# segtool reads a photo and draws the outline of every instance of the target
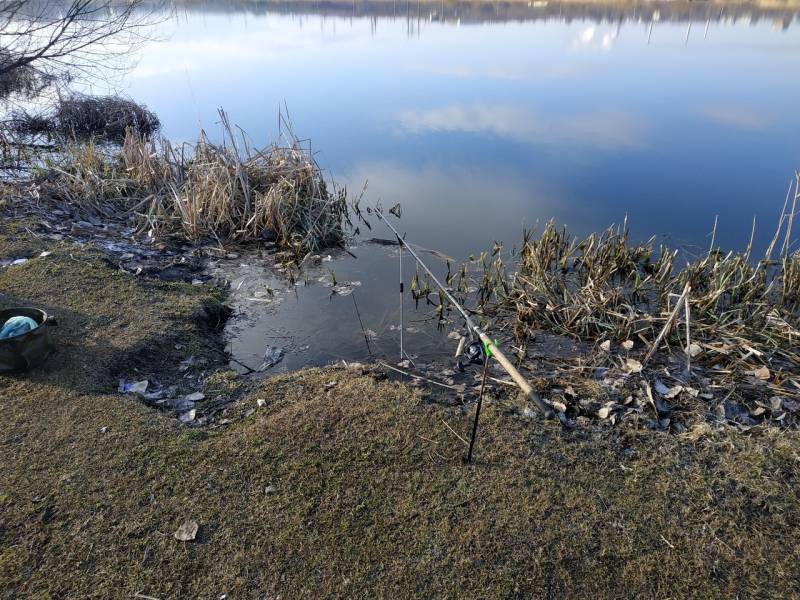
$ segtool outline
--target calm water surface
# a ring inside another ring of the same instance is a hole
[[[676,16],[649,11],[583,10],[541,2],[542,15],[525,3],[501,10],[434,3],[419,5],[389,1],[371,5],[259,4],[256,11],[240,5],[211,5],[182,10],[160,26],[160,41],[147,45],[123,90],[160,114],[168,138],[194,141],[199,127],[217,133],[217,108],[222,106],[258,146],[276,138],[279,106],[287,106],[297,135],[311,138],[319,163],[352,189],[369,180],[367,200],[403,205],[402,228],[413,241],[459,259],[490,246],[493,240],[518,241],[522,229],[554,219],[580,235],[619,222],[627,215],[634,238],[658,235],[677,247],[705,247],[716,215],[720,216],[717,239],[725,248],[744,246],[755,215],[760,246],[771,236],[791,176],[800,163],[800,27],[794,14],[707,13]],[[251,303],[240,328],[248,338],[240,355],[256,363],[268,330],[292,331],[296,340],[282,368],[346,357],[363,358],[366,350],[350,297],[330,299],[322,286],[309,286],[273,308]],[[360,258],[332,261],[338,277],[363,282],[356,292],[365,325],[386,340],[384,350],[397,347],[391,327],[397,316],[397,258],[384,248],[363,245],[354,251]],[[390,237],[379,225],[371,236]]]

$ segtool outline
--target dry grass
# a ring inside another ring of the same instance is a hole
[[[92,96],[80,94],[73,94],[59,99],[50,108],[39,112],[33,112],[23,109],[14,112],[10,119],[3,124],[3,129],[19,137],[34,137],[42,136],[49,139],[68,140],[100,140],[122,142],[128,130],[147,136],[155,134],[161,126],[158,117],[146,108],[129,99],[119,96]]]
[[[149,228],[156,233],[179,230],[192,240],[205,235],[221,236],[238,241],[251,241],[274,236],[280,246],[305,250],[315,250],[322,247],[341,244],[345,240],[348,215],[346,191],[335,188],[330,192],[322,172],[310,153],[292,136],[290,145],[285,147],[274,145],[264,150],[254,150],[236,138],[226,116],[220,113],[227,138],[221,145],[211,143],[204,132],[188,160],[177,159],[179,153],[163,142],[161,164],[155,163],[149,154],[142,151],[143,139],[129,136],[122,150],[127,170],[146,182],[162,181],[156,185],[162,193],[157,194],[142,213]]]
[[[795,574],[800,549],[794,532],[800,524],[797,484],[800,473],[800,441],[793,430],[745,436],[731,430],[697,429],[682,437],[627,430],[565,432],[558,423],[521,419],[513,406],[492,399],[484,407],[475,465],[462,465],[464,446],[451,431],[468,436],[472,411],[428,405],[417,391],[352,370],[311,370],[248,385],[221,375],[206,378],[206,396],[238,393],[234,413],[256,412],[223,428],[190,430],[136,400],[116,393],[117,376],[174,372],[182,359],[207,344],[192,317],[209,290],[204,286],[165,283],[120,272],[90,251],[25,236],[25,224],[0,220],[0,251],[6,256],[52,250],[52,255],[0,271],[0,306],[22,302],[43,306],[60,318],[57,353],[41,368],[24,375],[0,376],[0,598],[131,598],[138,594],[158,598],[371,597],[501,598],[510,597],[796,597],[800,592]],[[200,527],[196,542],[180,543],[172,535],[185,519],[195,519]]]
[[[195,146],[175,147],[165,139],[153,139],[128,129],[122,147],[102,145],[94,141],[73,143],[44,166],[37,180],[38,194],[83,210],[117,215],[127,213],[136,219],[144,232],[151,236],[179,236],[193,241],[204,238],[237,242],[272,241],[301,255],[324,247],[344,244],[351,227],[346,189],[331,187],[310,152],[289,132],[287,146],[274,145],[262,150],[252,149],[244,137],[238,139],[225,114],[220,112],[225,140],[214,144],[203,131]]]
[[[794,348],[800,340],[797,310],[800,305],[800,254],[791,249],[793,215],[800,199],[800,173],[796,180],[791,207],[784,206],[777,232],[762,260],[753,260],[751,245],[741,253],[723,253],[714,246],[706,255],[680,268],[675,267],[677,252],[661,247],[656,250],[652,243],[631,244],[625,225],[578,241],[549,223],[538,238],[526,233],[518,255],[513,257],[513,272],[509,274],[497,248],[492,258],[484,254],[479,260],[481,279],[478,283],[479,304],[484,311],[510,320],[518,342],[523,343],[527,334],[538,328],[584,339],[639,340],[651,343],[668,322],[676,302],[687,288],[692,341],[713,352],[710,346],[727,340],[767,351],[770,359],[799,360]],[[680,320],[686,326],[686,316],[681,306]],[[664,343],[676,342],[675,338],[664,337]],[[780,241],[778,256],[774,257],[775,249]],[[677,341],[678,347],[683,348],[685,341]]]

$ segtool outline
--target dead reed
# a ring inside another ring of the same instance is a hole
[[[127,130],[131,130],[140,135],[151,136],[159,130],[160,122],[157,116],[145,107],[127,98],[119,96],[94,96],[79,94],[58,98],[51,107],[37,112],[33,112],[23,109],[15,111],[8,120],[3,123],[3,129],[22,139],[42,137],[63,140],[100,140],[121,142],[125,139]]]
[[[723,252],[712,243],[709,252],[678,267],[678,251],[648,243],[632,243],[625,224],[578,240],[549,222],[538,236],[525,231],[520,249],[507,253],[500,244],[457,268],[447,265],[447,287],[484,325],[515,351],[519,367],[536,373],[532,343],[543,331],[570,337],[588,351],[573,361],[549,361],[554,379],[567,379],[576,372],[608,373],[599,377],[608,384],[611,401],[598,407],[594,400],[574,397],[557,401],[564,420],[582,417],[609,419],[615,415],[648,413],[654,428],[670,427],[673,408],[702,415],[711,412],[744,428],[767,421],[800,427],[800,254],[794,244],[793,223],[800,199],[800,171],[793,179],[772,240],[762,258],[753,257],[753,239],[742,252]],[[447,300],[417,273],[411,284],[412,296],[433,306],[441,327],[449,323]]]
[[[129,128],[121,147],[88,142],[75,142],[46,163],[38,178],[40,194],[84,210],[93,210],[107,215],[125,213],[134,217],[143,231],[154,237],[177,236],[195,241],[204,238],[237,242],[270,241],[301,254],[344,243],[352,227],[346,190],[330,185],[312,155],[289,130],[286,145],[274,145],[262,150],[252,148],[243,137],[237,136],[225,113],[220,111],[224,137],[222,143],[213,143],[203,131],[195,145],[173,146],[168,140],[149,137]]]
[[[793,216],[800,198],[800,174],[796,174],[791,205],[784,207],[773,241],[761,261],[752,258],[752,243],[741,253],[724,253],[716,248],[681,268],[675,266],[677,252],[663,247],[656,249],[651,241],[644,244],[631,244],[626,225],[578,241],[549,222],[538,238],[526,231],[511,274],[498,252],[477,258],[479,278],[477,289],[479,310],[494,318],[508,320],[519,344],[536,329],[544,329],[581,339],[638,340],[645,344],[652,342],[673,310],[675,301],[689,285],[688,302],[693,342],[713,344],[725,339],[754,348],[766,348],[788,359],[796,359],[794,347],[800,340],[797,311],[800,306],[800,253],[791,250]],[[779,256],[772,256],[780,241]]]

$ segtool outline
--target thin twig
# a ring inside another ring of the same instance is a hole
[[[402,370],[392,366],[380,361],[379,360],[377,364],[384,367],[404,375],[441,387],[455,391],[460,391],[458,388],[418,375]]]
[[[643,367],[648,363],[653,354],[659,346],[662,340],[669,330],[673,322],[676,318],[683,304],[685,299],[691,290],[691,286],[687,283],[672,312],[667,319],[662,329],[654,341],[641,363]]]

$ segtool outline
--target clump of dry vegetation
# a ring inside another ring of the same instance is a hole
[[[74,94],[59,99],[50,107],[36,113],[23,109],[15,112],[4,125],[4,129],[20,137],[44,137],[50,139],[83,140],[96,139],[108,141],[121,142],[125,139],[127,131],[132,131],[140,135],[151,136],[159,130],[160,122],[157,116],[145,107],[129,99],[118,96],[94,96],[79,94]]]
[[[289,131],[288,144],[256,149],[235,135],[226,115],[220,112],[225,137],[221,143],[213,143],[203,131],[195,145],[174,146],[167,140],[146,135],[128,127],[122,146],[105,145],[93,140],[72,143],[45,164],[36,180],[39,195],[79,209],[109,215],[130,214],[139,224],[142,231],[153,237],[177,236],[191,240],[207,238],[245,243],[260,240],[268,240],[300,254],[344,243],[351,227],[347,191],[334,186],[331,190],[323,172],[308,149]]]
[[[23,66],[8,70],[3,67],[12,61],[14,57],[0,49],[0,99],[5,99],[15,94],[27,99],[35,97],[53,82],[53,78],[46,75],[29,65]]]
[[[578,369],[587,373],[597,372],[607,397],[605,406],[568,394],[554,407],[569,416],[611,417],[636,411],[667,428],[675,405],[700,417],[711,414],[748,427],[769,420],[785,426],[800,424],[800,254],[793,247],[793,222],[800,200],[800,172],[789,189],[774,237],[762,258],[753,256],[753,239],[743,252],[721,252],[712,242],[709,252],[679,267],[677,251],[649,242],[641,244],[630,241],[626,224],[579,240],[549,222],[538,237],[526,231],[520,249],[505,254],[501,245],[455,270],[448,268],[447,283],[482,318],[487,329],[502,337],[514,351],[521,367],[536,372],[530,351],[543,330],[571,338],[590,349],[581,357],[551,365],[554,378],[568,379]],[[411,292],[435,305],[443,320],[447,314],[447,300],[440,294],[437,300],[429,282],[414,278]]]

